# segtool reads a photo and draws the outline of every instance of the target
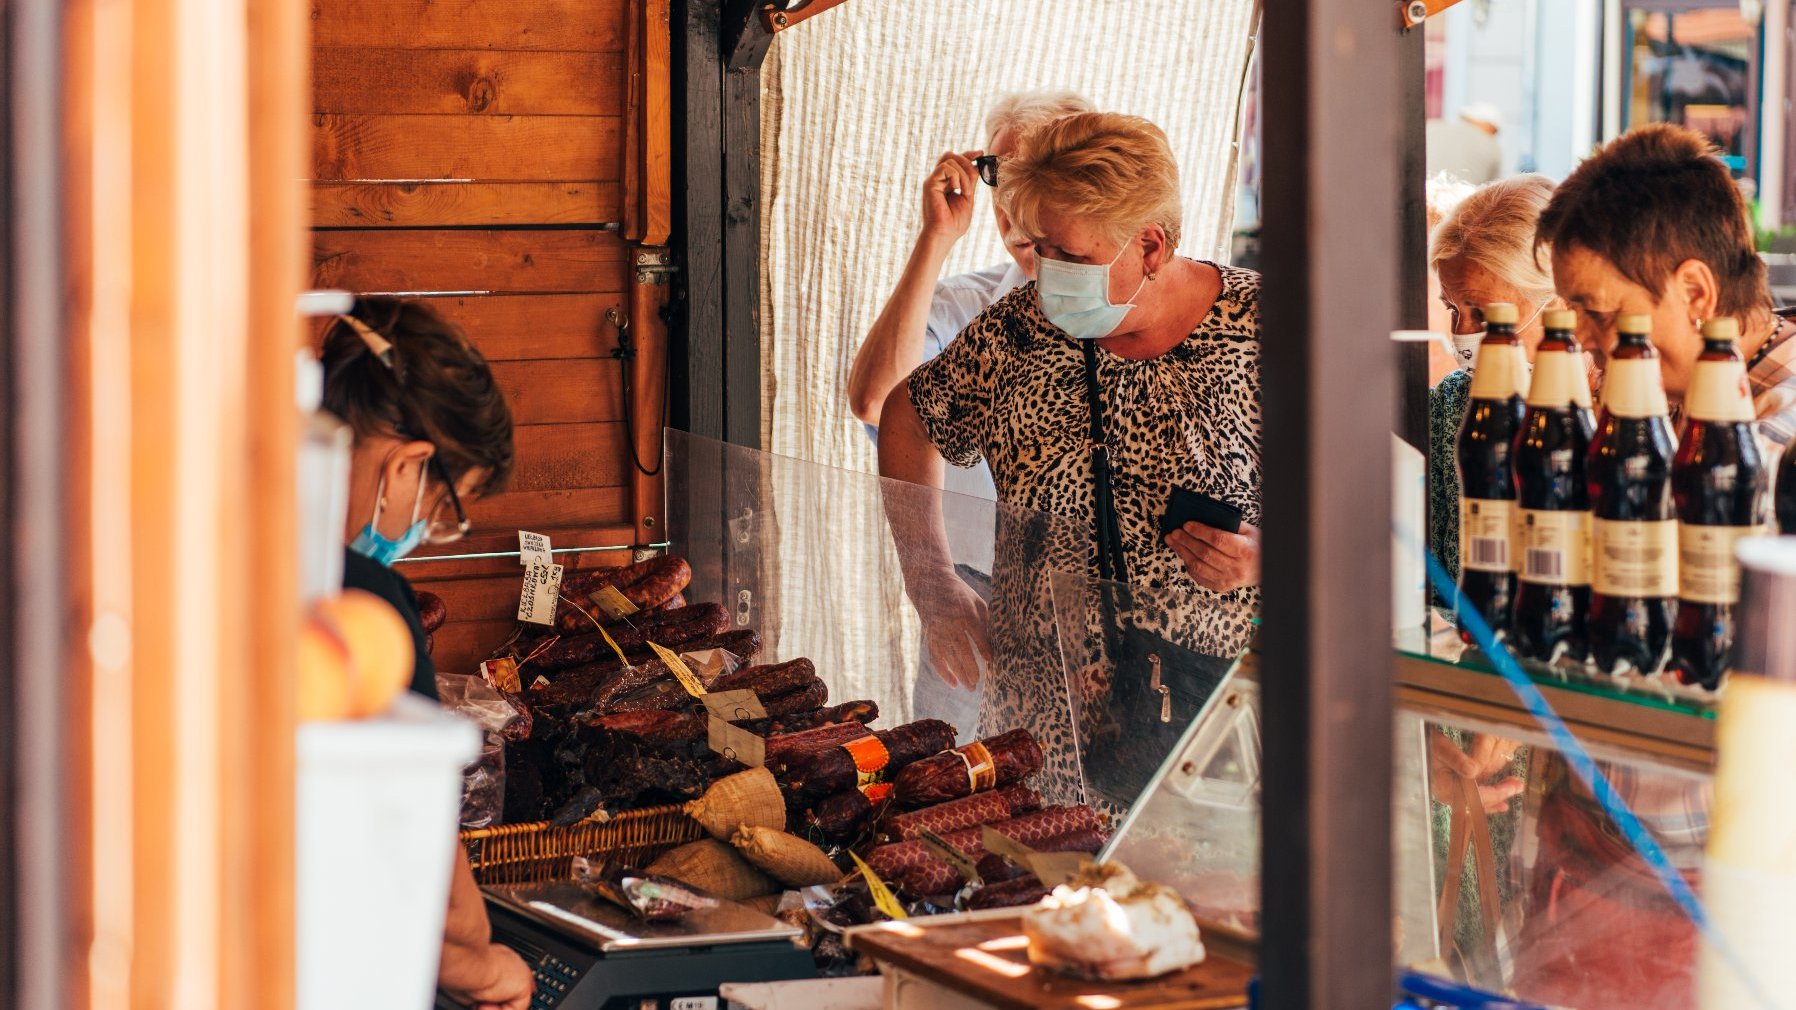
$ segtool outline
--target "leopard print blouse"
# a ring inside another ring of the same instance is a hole
[[[964,467],[988,460],[1003,504],[994,577],[992,642],[998,659],[981,718],[981,734],[1025,726],[1036,730],[1050,756],[1050,769],[1076,782],[1078,771],[1062,660],[1076,662],[1078,648],[1056,636],[1055,595],[1058,587],[1063,618],[1069,616],[1065,572],[1097,579],[1094,503],[1083,349],[1043,316],[1034,284],[1026,284],[985,310],[937,357],[920,367],[908,380],[909,395],[931,441],[949,463]],[[1116,510],[1124,546],[1127,581],[1142,598],[1179,601],[1135,622],[1197,652],[1232,657],[1247,644],[1261,601],[1258,586],[1221,594],[1199,587],[1158,532],[1157,520],[1175,484],[1234,504],[1256,526],[1261,524],[1261,406],[1259,364],[1259,274],[1242,268],[1218,267],[1222,289],[1206,317],[1184,341],[1154,360],[1130,360],[1098,348],[1098,370]]]

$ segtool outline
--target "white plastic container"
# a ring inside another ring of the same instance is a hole
[[[407,694],[396,700],[393,713],[381,719],[300,725],[297,735],[297,1008],[301,1010],[425,1010],[432,1006],[458,825],[462,770],[477,754],[480,734],[470,722]]]

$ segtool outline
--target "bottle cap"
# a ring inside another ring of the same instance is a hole
[[[1559,310],[1549,310],[1543,314],[1543,327],[1548,330],[1571,331],[1576,330],[1576,312],[1561,309]]]
[[[1487,324],[1509,325],[1514,326],[1519,320],[1518,312],[1514,303],[1496,302],[1483,305],[1483,315]]]
[[[1737,319],[1733,317],[1718,317],[1707,320],[1702,327],[1702,335],[1705,339],[1714,340],[1738,340],[1740,335],[1740,327]]]
[[[1620,316],[1617,322],[1618,333],[1649,335],[1652,329],[1652,320],[1650,315],[1644,314],[1625,314]]]

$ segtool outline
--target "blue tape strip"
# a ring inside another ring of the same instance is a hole
[[[1466,630],[1553,742],[1632,847],[1642,856],[1669,894],[1744,983],[1758,1004],[1766,1010],[1779,1010],[1780,1006],[1761,985],[1708,915],[1706,909],[1645,826],[1618,796],[1591,756],[1563,722],[1507,648],[1497,641],[1487,622],[1469,603],[1431,550],[1427,554],[1428,578],[1442,598],[1450,600],[1462,628]]]

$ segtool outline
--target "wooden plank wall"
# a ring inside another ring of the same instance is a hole
[[[643,100],[666,102],[665,38],[665,1],[659,30],[644,40],[643,0],[312,0],[314,65],[313,171],[314,281],[318,286],[423,296],[463,326],[490,360],[513,408],[517,429],[517,466],[508,492],[470,507],[475,535],[436,554],[515,549],[517,528],[548,533],[558,547],[628,545],[656,538],[642,507],[660,493],[630,462],[616,329],[606,318],[615,309],[653,353],[638,363],[633,386],[659,398],[665,379],[665,349],[656,344],[658,299],[639,290],[632,262],[642,232],[641,181],[666,180],[666,142],[656,151],[638,116]],[[435,655],[441,669],[466,672],[510,631],[518,594],[517,564],[492,560],[408,562],[402,569],[419,587],[445,597],[452,623],[437,635]],[[644,461],[652,463],[661,413],[655,409],[637,431]],[[563,558],[580,567],[626,561],[627,551]],[[638,71],[645,52],[651,68],[647,81]]]

